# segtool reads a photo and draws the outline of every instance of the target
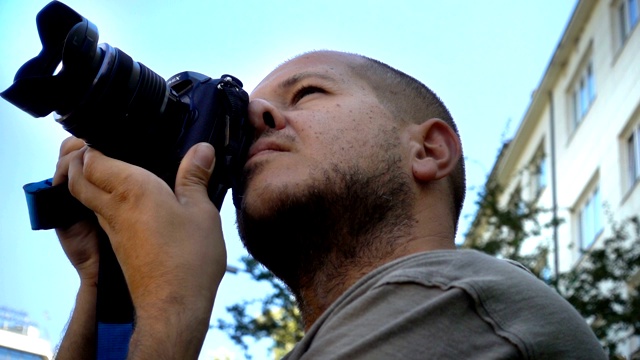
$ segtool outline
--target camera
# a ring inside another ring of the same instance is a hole
[[[216,151],[216,165],[209,184],[209,197],[219,210],[227,191],[232,188],[234,205],[239,206],[243,191],[242,170],[253,136],[247,113],[248,95],[242,88],[242,82],[229,74],[216,79],[196,72],[185,71],[166,80],[122,51],[105,43],[98,44],[98,31],[95,25],[61,2],[52,1],[39,12],[36,18],[42,49],[38,55],[24,64],[17,72],[12,85],[0,94],[6,100],[35,117],[45,117],[54,111],[54,118],[67,131],[108,156],[142,167],[159,176],[173,188],[179,163],[191,146],[204,141],[211,143]],[[86,210],[69,194],[66,186],[52,188],[50,180],[25,185],[33,228],[67,227],[77,221]]]

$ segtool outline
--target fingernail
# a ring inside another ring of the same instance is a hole
[[[197,146],[196,151],[194,156],[194,160],[197,165],[208,171],[211,171],[214,163],[215,155],[212,144],[207,143],[202,143],[195,145]]]

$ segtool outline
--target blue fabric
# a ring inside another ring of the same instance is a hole
[[[61,184],[56,186],[52,186],[52,179],[47,179],[39,182],[27,184],[23,186],[26,197],[32,230],[44,230],[56,228],[65,228],[81,220],[88,219],[94,216],[92,211],[87,208],[71,195],[66,184]]]
[[[98,325],[97,360],[121,360],[126,359],[128,351],[129,342],[133,332],[133,324],[131,323],[112,324],[99,322]]]

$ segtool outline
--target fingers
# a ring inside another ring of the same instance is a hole
[[[62,247],[64,251],[71,263],[76,269],[83,284],[97,284],[99,255],[98,248],[98,240],[96,230],[96,225],[90,221],[83,221],[74,224],[66,228],[57,228],[56,231]],[[59,158],[53,180],[53,185],[58,185],[68,181],[70,177],[74,178],[75,183],[79,180],[75,178],[82,167],[82,160],[87,148],[83,141],[74,137],[70,137],[64,140],[60,148]]]
[[[82,148],[86,145],[84,141],[73,136],[69,136],[71,137],[66,138],[61,144],[59,155],[59,159],[66,155],[76,150],[78,150]]]
[[[107,193],[112,193],[123,189],[122,184],[136,182],[143,182],[142,178],[148,176],[147,171],[118,160],[105,156],[97,150],[87,147],[83,141],[74,137],[69,137],[61,144],[60,155],[53,182],[55,185],[68,181],[70,177],[74,178],[69,185],[73,195],[95,211],[97,206]],[[184,204],[192,199],[196,200],[207,199],[207,185],[215,164],[215,153],[213,147],[207,143],[201,143],[193,146],[182,160],[176,179],[176,186],[175,193],[179,201]],[[120,196],[127,196],[135,194],[134,190]]]
[[[119,189],[123,183],[128,183],[131,177],[136,177],[138,173],[147,171],[135,166],[119,160],[106,156],[96,149],[88,148],[84,154],[82,161],[82,170],[85,177],[93,184],[106,192],[111,193]]]
[[[187,152],[180,165],[176,178],[175,193],[178,200],[181,204],[196,204],[202,201],[209,202],[207,192],[207,186],[215,164],[215,154],[213,146],[207,143],[200,143],[195,145]]]
[[[67,178],[69,189],[72,195],[93,211],[97,211],[100,206],[108,197],[109,193],[93,183],[86,177],[85,170],[85,157],[88,152],[97,152],[96,150],[85,148],[79,151],[76,151],[66,156],[65,161],[67,168],[68,166]]]
[[[171,202],[184,206],[186,211],[209,213],[215,208],[209,199],[207,193],[207,185],[215,164],[215,153],[211,144],[203,143],[193,146],[183,158],[177,174],[175,192],[171,190],[165,182],[147,170],[104,155],[97,150],[86,147],[77,150],[79,143],[71,141],[60,153],[67,153],[60,161],[57,181],[67,180],[71,194],[96,213],[103,227],[121,228],[120,224],[129,221],[118,214],[130,212],[138,212],[142,209],[158,209],[159,203],[170,207]]]
[[[67,181],[68,179],[69,164],[71,160],[71,156],[70,155],[77,151],[83,150],[86,146],[83,140],[71,136],[65,139],[62,143],[60,149],[58,162],[56,166],[56,170],[53,177],[53,185],[58,185]]]
[[[146,169],[106,156],[96,149],[88,148],[83,151],[70,155],[71,159],[69,167],[69,187],[71,194],[87,207],[95,212],[101,225],[105,231],[127,228],[132,217],[131,213],[143,214],[147,211],[154,211],[163,206],[171,206],[171,202],[176,203],[175,195],[167,184],[161,179]]]
[[[81,190],[86,180],[97,187],[107,192],[112,192],[128,177],[131,172],[129,168],[132,166],[124,162],[105,156],[97,150],[87,147],[83,140],[73,137],[69,137],[63,141],[61,145],[58,164],[57,165],[53,183],[56,185],[68,181],[71,165],[76,164],[74,174],[79,175],[83,175],[86,179],[79,178],[74,181],[76,189]]]

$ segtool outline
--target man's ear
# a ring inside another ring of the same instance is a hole
[[[452,172],[458,162],[462,152],[460,140],[455,131],[445,121],[435,118],[411,127],[412,150],[411,159],[413,177],[420,182],[427,182],[444,178]]]

